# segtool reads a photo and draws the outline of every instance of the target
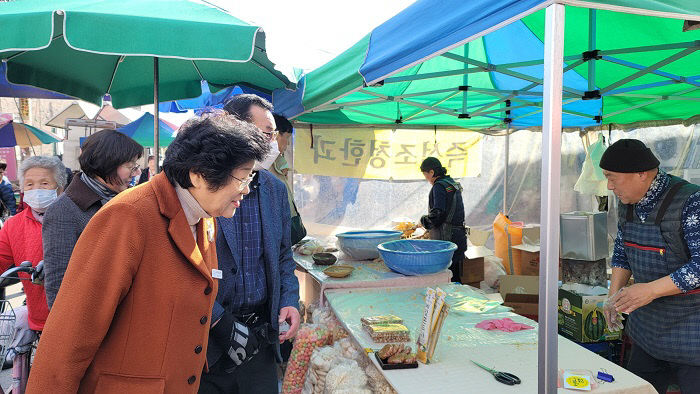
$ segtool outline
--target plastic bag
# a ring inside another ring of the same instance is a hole
[[[502,259],[498,257],[494,256],[484,256],[484,281],[490,288],[499,289],[500,287],[500,276],[507,275],[503,267]]]
[[[599,165],[602,155],[606,148],[603,143],[601,138],[590,146],[583,165],[581,174],[574,186],[574,190],[583,194],[589,194],[599,196],[608,196],[607,181],[601,170]]]
[[[331,334],[331,344],[341,339],[348,337],[348,333],[342,326],[333,313],[330,308],[320,307],[317,306],[313,311],[311,315],[311,319],[313,323],[326,326]]]
[[[363,372],[369,363],[369,358],[365,355],[361,348],[348,338],[337,341],[333,346],[327,346],[315,349],[311,357],[308,370],[305,377],[304,387],[302,391],[303,394],[321,394],[325,392],[331,392],[335,393],[342,392],[335,388],[330,388],[326,391],[326,381],[330,370],[336,366],[341,364],[352,365],[353,361]],[[353,369],[353,372],[359,374],[359,371]],[[360,376],[359,381],[363,381]]]
[[[311,238],[309,241],[299,245],[296,249],[296,252],[302,255],[311,255],[315,253],[319,253],[324,251],[325,249],[322,243],[319,240]]]
[[[344,338],[335,343],[333,347],[338,354],[344,358],[349,359],[356,361],[359,365],[363,367],[370,362],[362,349],[353,342],[350,338]]]
[[[351,360],[343,359],[330,369],[326,377],[325,386],[325,393],[330,394],[371,392],[367,387],[367,376],[364,371],[355,360]]]
[[[607,327],[610,332],[614,332],[621,331],[624,327],[622,321],[624,318],[621,313],[617,312],[614,305],[623,289],[621,288],[613,295],[609,297],[604,303],[603,307],[603,311],[606,321]]]
[[[318,348],[313,352],[310,362],[310,365],[305,380],[303,394],[323,394],[325,387],[326,376],[328,372],[342,357],[340,353],[333,347],[329,346]]]
[[[319,347],[325,346],[329,344],[331,339],[331,335],[326,326],[310,324],[312,325],[302,325],[295,338],[293,347],[285,373],[282,388],[282,393],[301,393],[303,388],[310,360],[314,350]]]
[[[379,370],[375,365],[371,363],[365,367],[365,372],[368,378],[368,384],[372,390],[373,393],[378,394],[396,394],[396,392],[390,384],[386,380]]]

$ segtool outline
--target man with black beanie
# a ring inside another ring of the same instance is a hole
[[[648,147],[637,139],[622,139],[611,145],[603,154],[600,165],[608,182],[608,187],[618,198],[618,230],[611,262],[612,274],[609,292],[612,308],[605,309],[608,325],[616,312],[629,314],[625,330],[634,342],[628,366],[629,370],[648,381],[661,393],[665,393],[670,382],[677,381],[683,393],[697,392],[700,385],[700,289],[700,218],[700,187],[668,174],[658,168],[660,163]],[[633,274],[635,284],[624,288]]]

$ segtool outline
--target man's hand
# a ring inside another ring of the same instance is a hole
[[[626,288],[625,288],[619,293],[615,302],[615,309],[619,312],[628,314],[637,309],[648,304],[656,298],[652,283],[638,283]]]
[[[623,289],[617,297],[614,305],[616,310],[623,313],[629,313],[643,306],[648,304],[655,299],[660,297],[676,295],[682,292],[673,282],[669,276],[665,276],[652,282],[646,283],[638,283]]]
[[[612,295],[608,297],[603,306],[603,311],[606,321],[607,327],[610,332],[616,332],[622,330],[624,327],[622,323],[622,317],[620,313],[616,310],[614,305],[618,298],[622,290],[620,289]]]
[[[280,324],[286,321],[290,326],[289,330],[285,333],[280,333],[279,338],[280,343],[284,342],[285,340],[293,338],[296,334],[299,328],[300,324],[300,314],[298,310],[291,306],[281,308],[278,320]]]

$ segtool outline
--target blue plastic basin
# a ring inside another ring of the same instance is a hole
[[[337,234],[338,244],[339,249],[349,257],[356,260],[365,260],[374,259],[379,257],[379,253],[377,249],[378,245],[385,242],[393,240],[399,240],[402,234],[402,231],[376,230],[370,231],[353,231]]]
[[[434,240],[397,240],[379,244],[378,249],[386,265],[391,269],[399,273],[406,275],[422,275],[438,273],[448,268],[451,264],[452,257],[458,245],[448,241]]]

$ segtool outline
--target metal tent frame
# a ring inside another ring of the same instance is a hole
[[[521,96],[540,98],[544,96],[544,92],[532,92],[533,88],[544,85],[544,80],[515,71],[514,69],[536,65],[546,64],[545,59],[505,64],[491,64],[446,52],[439,55],[465,64],[465,68],[447,71],[386,78],[367,87],[358,88],[325,104],[296,115],[294,119],[306,113],[343,109],[367,115],[382,121],[389,121],[399,124],[411,119],[416,120],[440,114],[444,114],[458,118],[467,118],[482,116],[498,119],[500,114],[513,109],[532,108],[532,112],[513,118],[515,120],[541,112],[545,101],[524,100]],[[693,41],[670,44],[605,50],[596,50],[595,34],[596,9],[590,9],[589,42],[589,50],[579,55],[562,57],[563,62],[571,62],[562,67],[562,74],[585,63],[588,65],[588,91],[582,91],[569,87],[563,86],[562,105],[584,100],[597,99],[606,96],[649,98],[647,102],[615,112],[592,114],[563,109],[565,113],[593,120],[599,124],[607,117],[630,111],[664,100],[679,100],[700,102],[700,97],[683,96],[700,89],[700,75],[687,76],[675,75],[658,69],[700,50],[700,41]],[[373,86],[446,77],[455,75],[464,75],[464,84],[450,88],[411,93],[393,96],[382,95],[371,90]],[[520,90],[504,90],[473,87],[468,85],[468,74],[485,72],[496,72],[531,83]],[[605,87],[597,89],[594,85],[597,64],[598,60],[613,63],[638,71]],[[401,103],[418,108],[416,112],[394,119],[353,108],[383,102]],[[678,50],[677,52],[654,64],[646,66],[633,63],[615,57],[612,55],[640,52],[652,52],[660,50]],[[673,95],[654,95],[633,93],[647,89],[672,84],[686,84],[689,88]],[[468,106],[467,95],[469,91],[477,92],[493,96],[496,100],[486,104],[474,106]],[[644,84],[624,88],[620,87],[647,74],[654,74],[668,79],[668,81]],[[445,94],[442,98],[430,105],[409,100],[410,97]],[[439,105],[461,93],[463,100],[460,108],[449,108]],[[339,102],[343,97],[356,92],[365,94],[367,99],[348,102]],[[510,100],[517,105],[491,108]],[[505,128],[510,122],[504,121],[500,127]],[[469,47],[464,45],[466,53]]]
[[[606,118],[665,100],[687,100],[700,102],[700,97],[687,96],[700,88],[700,75],[676,75],[659,69],[700,49],[700,40],[656,45],[598,50],[596,43],[597,9],[666,18],[700,20],[700,15],[679,14],[576,0],[551,0],[435,53],[349,91],[325,103],[291,116],[292,120],[308,113],[341,109],[366,115],[377,120],[377,124],[386,127],[388,122],[400,125],[407,120],[427,119],[437,115],[448,115],[458,119],[481,116],[501,120],[498,129],[505,129],[506,179],[508,175],[508,135],[518,128],[511,128],[512,121],[542,112],[541,225],[541,261],[548,262],[540,265],[538,384],[540,393],[555,393],[557,389],[558,359],[557,300],[558,265],[559,253],[559,230],[562,126],[562,114],[568,114],[594,121],[599,128]],[[545,8],[544,54],[542,59],[515,63],[489,64],[469,57],[467,43],[535,12]],[[588,50],[578,55],[564,56],[565,5],[589,8]],[[391,96],[376,93],[373,88],[388,84],[463,75],[462,85],[448,88]],[[615,112],[585,113],[562,108],[568,104],[584,100],[596,100],[606,96],[649,98],[641,103]],[[494,72],[529,82],[523,89],[515,90],[487,89],[469,86],[468,82],[470,74]],[[462,62],[464,67],[451,70],[406,76],[397,74],[436,56],[441,56]],[[632,74],[603,87],[595,87],[596,65],[600,61],[613,63],[634,70]],[[619,59],[615,55],[673,49],[674,53],[653,64],[642,65]],[[403,114],[397,109],[396,118],[373,114],[360,107],[376,103],[400,103],[415,108],[415,112]],[[588,88],[583,91],[564,85],[564,73],[585,63],[588,67]],[[661,96],[637,93],[647,88],[681,83],[689,87],[673,95]],[[471,106],[466,97],[469,90],[493,96],[494,101]],[[669,80],[628,87],[622,86],[647,74],[660,76]],[[517,71],[519,67],[544,65],[544,78],[536,78]],[[430,105],[410,100],[420,95],[441,95]],[[459,107],[448,108],[443,104],[461,93],[463,97]],[[366,95],[364,99],[342,102],[343,98],[357,92]],[[533,110],[511,119],[510,110],[528,108]],[[446,52],[465,45],[463,55]],[[479,131],[487,134],[495,134],[493,127]],[[542,92],[531,91],[541,85]],[[506,207],[504,179],[504,212]]]

